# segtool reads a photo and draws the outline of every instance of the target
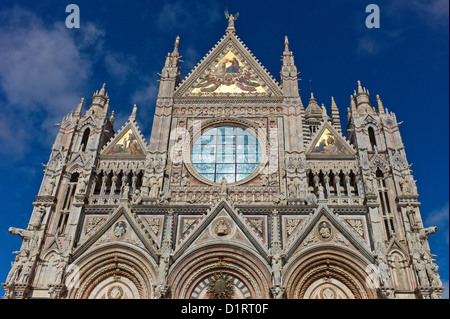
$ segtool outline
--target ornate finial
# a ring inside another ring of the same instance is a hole
[[[75,111],[75,116],[81,116],[82,108],[84,104],[85,99],[83,98],[82,98]]]
[[[361,83],[358,79],[357,83],[358,85],[358,94],[361,93],[363,93],[364,92],[361,85]]]
[[[104,83],[99,93],[97,94],[103,96],[105,95],[105,89],[106,83]]]
[[[332,101],[332,106],[336,106],[337,107],[333,96],[331,97]]]
[[[285,51],[288,52],[289,52],[289,43],[288,36],[285,36],[285,41],[284,43],[285,47]]]
[[[180,37],[178,35],[175,40],[174,47],[174,49],[172,55],[175,53],[178,53],[179,41]]]
[[[379,113],[384,113],[384,107],[382,102],[381,99],[377,93],[376,97],[377,105],[378,105],[378,109]]]
[[[225,16],[228,20],[228,25],[227,30],[234,30],[234,22],[238,19],[239,15],[239,12],[237,12],[234,16],[233,14],[229,14],[227,9],[225,9]]]

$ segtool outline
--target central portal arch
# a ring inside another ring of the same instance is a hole
[[[262,259],[243,247],[228,247],[209,245],[208,247],[202,248],[198,248],[185,256],[181,258],[180,262],[174,264],[170,272],[171,298],[176,299],[264,299],[270,297],[269,292],[270,274],[267,263]]]

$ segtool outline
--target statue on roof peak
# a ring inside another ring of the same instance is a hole
[[[239,16],[239,12],[238,12],[234,15],[229,13],[227,9],[225,9],[225,16],[228,20],[228,28],[230,29],[234,29],[234,21],[236,21],[237,20]]]

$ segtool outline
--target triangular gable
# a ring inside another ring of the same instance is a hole
[[[141,133],[140,132],[134,121],[130,121],[118,132],[115,135],[102,151],[101,154],[102,157],[115,157],[119,158],[124,157],[130,157],[145,158],[147,151],[147,147]]]
[[[50,252],[51,250],[55,251],[59,254],[61,254],[62,250],[62,246],[59,240],[58,236],[55,236],[50,242],[45,249],[43,254],[42,255],[44,256]]]
[[[386,253],[387,255],[391,253],[392,251],[397,250],[401,251],[402,252],[404,256],[408,256],[408,254],[403,246],[402,246],[399,242],[395,235],[394,237],[392,237],[388,244],[386,249]]]
[[[202,60],[191,72],[181,84],[174,95],[177,97],[205,97],[213,95],[236,96],[245,96],[249,95],[264,96],[282,96],[281,89],[275,81],[266,70],[254,57],[238,37],[234,34],[229,34],[222,38],[219,42]]]
[[[306,158],[327,158],[331,157],[342,158],[355,158],[355,151],[349,143],[329,124],[326,121],[318,131],[307,149],[306,154]]]
[[[174,260],[185,252],[185,250],[196,245],[203,245],[212,242],[218,243],[221,239],[225,241],[229,244],[235,242],[256,250],[263,256],[267,256],[268,252],[267,248],[262,239],[257,235],[255,230],[249,226],[247,221],[234,210],[226,200],[219,202],[207,215],[202,217],[197,223],[190,227],[188,236],[184,236],[181,242],[177,242],[174,255]]]
[[[131,212],[128,207],[121,204],[114,212],[110,214],[106,220],[102,222],[102,224],[94,229],[91,233],[75,250],[73,254],[75,260],[85,252],[90,249],[103,244],[121,242],[134,245],[142,248],[146,250],[153,256],[155,260],[158,260],[157,253],[158,248],[152,237],[139,218],[134,216]]]
[[[368,245],[358,237],[353,234],[353,231],[349,225],[330,211],[326,205],[319,204],[319,206],[313,216],[309,217],[305,225],[299,229],[299,233],[295,235],[294,239],[286,248],[286,257],[287,259],[294,254],[299,251],[313,245],[326,243],[328,242],[352,249],[353,249],[361,253],[369,260],[373,260],[373,255]],[[322,225],[324,221],[326,225]]]

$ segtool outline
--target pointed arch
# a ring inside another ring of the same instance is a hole
[[[377,146],[377,143],[375,134],[374,130],[372,126],[369,126],[368,129],[369,141],[371,146],[371,150],[374,151]]]
[[[86,151],[87,146],[89,139],[91,131],[89,127],[88,127],[84,130],[83,135],[81,141],[80,147],[80,151],[84,152],[85,151]]]

